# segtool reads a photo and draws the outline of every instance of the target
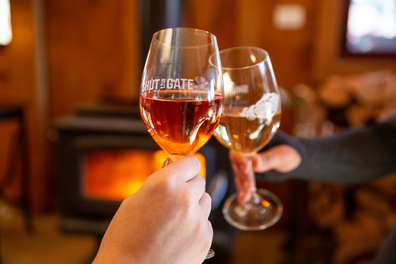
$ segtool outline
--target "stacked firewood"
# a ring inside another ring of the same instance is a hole
[[[318,229],[330,230],[334,241],[333,258],[330,263],[340,264],[365,263],[372,263],[376,253],[396,219],[396,172],[370,183],[357,186],[349,186],[316,182],[309,183],[308,204],[309,216]],[[396,75],[389,71],[380,71],[348,76],[333,76],[328,78],[316,91],[312,90],[308,92],[310,100],[304,100],[312,104],[307,109],[321,109],[316,112],[315,120],[317,128],[317,136],[321,135],[321,125],[331,120],[331,114],[336,112],[338,117],[334,119],[335,127],[339,121],[339,128],[363,125],[369,122],[383,119],[392,111],[396,110]],[[306,95],[308,87],[304,87]]]
[[[309,183],[309,194],[308,205],[310,218],[319,229],[331,230],[332,238],[334,241],[334,253],[332,263],[338,264],[349,263],[366,263],[364,262],[358,262],[364,259],[370,263],[374,258],[383,241],[395,222],[396,218],[396,174],[391,174],[381,179],[365,185],[351,187],[334,184],[330,184],[315,182]]]
[[[319,100],[328,108],[332,110],[341,110],[345,115],[346,122],[350,126],[362,125],[371,120],[377,120],[385,117],[392,111],[396,109],[396,75],[391,71],[382,71],[378,72],[370,72],[358,75],[342,76],[331,76],[318,88],[317,93]]]

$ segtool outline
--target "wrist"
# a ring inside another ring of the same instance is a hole
[[[92,263],[93,264],[130,264],[134,263],[139,264],[143,264],[147,263],[143,260],[139,259],[135,256],[130,254],[130,253],[126,254],[117,251],[109,252],[103,252],[99,251]]]

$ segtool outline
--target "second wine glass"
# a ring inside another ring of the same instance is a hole
[[[281,103],[277,84],[268,53],[264,50],[256,47],[235,47],[220,51],[225,94],[225,109],[219,127],[215,130],[214,135],[219,142],[226,147],[237,151],[248,157],[251,166],[251,160],[256,153],[268,143],[276,132],[280,124],[281,114]],[[281,217],[283,210],[283,205],[275,194],[267,190],[253,188],[252,193],[252,198],[244,204],[238,203],[237,194],[233,194],[225,203],[223,211],[226,220],[233,226],[242,230],[262,230],[276,223]]]

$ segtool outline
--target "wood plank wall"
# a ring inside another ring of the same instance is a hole
[[[46,1],[48,36],[49,85],[51,90],[51,117],[67,114],[72,111],[74,107],[80,104],[95,100],[104,96],[124,96],[128,95],[135,96],[138,83],[136,79],[138,74],[134,69],[134,65],[127,64],[135,61],[136,45],[134,40],[138,39],[136,30],[138,11],[137,1],[83,1]],[[135,78],[129,81],[130,76]]]

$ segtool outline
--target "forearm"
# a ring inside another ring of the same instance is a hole
[[[294,147],[300,154],[302,158],[302,163],[294,170],[288,173],[278,173],[274,171],[270,171],[266,173],[257,175],[257,179],[272,180],[280,180],[289,178],[293,178],[331,182],[346,183],[350,184],[370,181],[379,177],[383,176],[396,170],[396,128],[390,124],[380,124],[373,126],[368,126],[356,129],[350,129],[339,133],[332,137],[325,138],[299,139],[289,137],[281,133],[274,140],[273,144],[285,143]]]
[[[327,181],[343,183],[357,183],[370,181],[390,173],[396,170],[396,132],[391,126],[384,124],[372,126],[346,131],[329,138],[306,139],[305,144],[307,148],[305,160],[303,156],[302,166],[306,167],[305,169],[308,179],[315,179],[323,181]]]

